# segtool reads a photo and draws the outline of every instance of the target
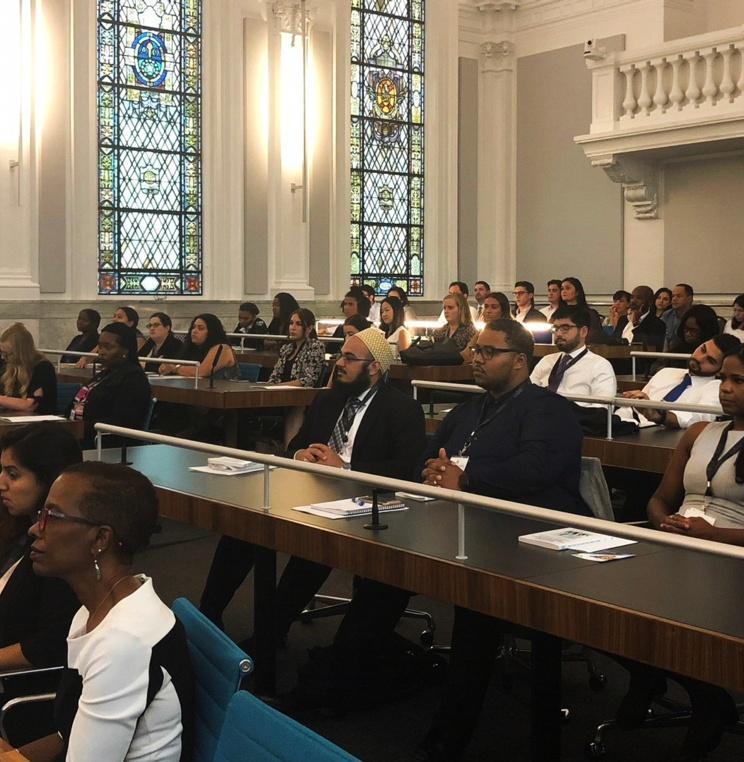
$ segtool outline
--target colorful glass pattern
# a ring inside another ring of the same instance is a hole
[[[424,154],[424,0],[352,0],[351,23],[351,280],[353,284],[368,283],[381,295],[394,285],[403,286],[410,295],[423,296]]]
[[[98,41],[97,96],[99,159],[99,250],[98,289],[100,294],[201,295],[202,286],[201,53],[201,0],[98,0]]]

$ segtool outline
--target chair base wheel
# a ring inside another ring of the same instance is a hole
[[[591,690],[595,692],[599,692],[603,691],[607,683],[607,676],[603,673],[594,673],[589,678],[589,686]]]
[[[607,750],[604,743],[593,741],[588,743],[585,749],[585,754],[588,759],[601,759],[607,755]]]

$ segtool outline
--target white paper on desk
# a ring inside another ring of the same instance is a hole
[[[587,553],[581,552],[583,553],[574,553],[573,556],[580,559],[601,563],[624,559],[634,557],[634,554],[605,554]]]
[[[233,476],[240,475],[262,471],[264,467],[263,464],[256,463],[252,463],[249,465],[242,469],[229,470],[214,468],[208,465],[202,466],[197,466],[189,467],[189,470],[199,472],[224,476]]]
[[[372,514],[372,510],[360,512],[353,515],[345,515],[337,512],[327,511],[308,505],[304,506],[298,506],[291,508],[294,510],[329,519],[340,519],[357,518],[361,516],[367,516]],[[408,510],[408,506],[404,506],[400,508],[388,509],[381,513],[388,513]]]
[[[181,376],[177,374],[170,374],[162,375],[155,373],[148,373],[147,375],[155,380],[173,380],[189,378],[193,381],[193,377],[189,377]]]
[[[16,416],[0,418],[3,422],[20,423],[33,423],[45,421],[63,421],[68,420],[64,417],[53,415],[29,415],[27,416]]]
[[[625,546],[626,545],[634,544],[638,541],[606,535],[600,535],[589,541],[577,544],[575,546],[565,549],[579,551],[583,553],[596,553],[613,548]]]

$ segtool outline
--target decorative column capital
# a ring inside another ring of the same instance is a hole
[[[284,32],[296,35],[303,35],[302,3],[299,0],[269,0],[267,5],[275,21],[276,27],[279,32]],[[305,12],[308,28],[313,15],[317,9],[315,3],[311,2],[305,2]]]
[[[515,62],[515,47],[513,42],[506,40],[496,42],[490,41],[480,44],[481,58],[481,69],[483,73],[493,72],[508,71],[513,70]]]
[[[630,157],[613,154],[599,156],[591,161],[592,166],[602,168],[609,178],[614,182],[622,185],[625,201],[631,205],[636,219],[642,220],[658,218],[658,172],[656,164],[640,161]]]
[[[518,8],[521,0],[475,0],[475,5],[478,11],[485,13],[499,12],[507,10],[508,11],[516,11]]]

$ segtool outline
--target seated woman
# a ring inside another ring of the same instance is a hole
[[[720,402],[725,414],[733,418],[729,421],[696,424],[689,428],[680,441],[660,485],[648,504],[648,517],[656,529],[686,536],[744,546],[744,350],[741,346],[724,359],[720,373]],[[627,729],[642,724],[654,695],[664,692],[666,675],[682,684],[690,694],[693,715],[684,744],[684,759],[699,759],[718,745],[725,725],[736,721],[737,715],[733,701],[724,689],[634,663],[626,663],[631,675],[630,688],[618,711],[618,723]]]
[[[289,327],[289,321],[291,314],[299,308],[299,304],[293,296],[286,292],[279,292],[274,297],[272,303],[272,319],[268,327],[268,333],[281,336],[287,336]]]
[[[406,290],[402,287],[398,286],[394,286],[388,290],[386,296],[398,298],[401,302],[403,304],[406,324],[417,319],[416,312],[409,302]]]
[[[98,331],[101,319],[100,313],[93,309],[83,309],[78,314],[76,326],[79,334],[72,339],[66,348],[68,350],[78,352],[94,352],[97,345],[99,336]],[[61,363],[77,363],[81,358],[74,355],[63,355],[61,359]]]
[[[435,329],[432,334],[436,342],[452,339],[458,348],[462,352],[476,333],[469,307],[463,295],[458,293],[449,293],[442,301],[446,324],[440,328]]]
[[[24,746],[19,750],[27,759],[37,762],[64,758],[71,760],[166,760],[175,762],[190,755],[194,685],[185,635],[173,613],[156,595],[150,578],[132,573],[133,556],[145,547],[158,522],[157,496],[151,483],[142,474],[124,466],[99,462],[89,462],[72,466],[54,482],[46,502],[30,532],[32,536],[31,556],[34,572],[42,578],[61,578],[71,587],[83,605],[74,616],[69,632],[67,666],[56,697],[55,712],[58,732]]]
[[[141,429],[145,421],[151,398],[150,386],[145,373],[138,362],[135,331],[123,323],[110,323],[102,329],[98,346],[98,353],[101,369],[86,386],[81,387],[73,400],[70,416],[71,420],[82,420],[84,424],[83,448],[89,448],[95,445],[95,424],[100,422],[125,427]]]
[[[238,322],[232,333],[239,333],[248,335],[253,334],[264,334],[268,333],[268,328],[266,324],[262,319],[258,317],[260,311],[257,305],[251,302],[244,302],[239,307]],[[240,339],[234,338],[231,343],[236,346],[242,346],[246,348],[259,350],[264,348],[264,339]]]
[[[654,293],[654,308],[653,308],[655,316],[659,318],[671,308],[672,292],[668,287],[661,287]]]
[[[405,316],[403,304],[400,300],[394,297],[387,297],[381,301],[380,310],[380,314],[381,320],[379,328],[384,334],[387,340],[394,348],[394,352],[398,357],[400,352],[409,348],[411,344],[411,335],[404,325],[405,321]]]
[[[501,292],[492,292],[484,299],[481,319],[485,326],[491,322],[498,319],[514,319],[510,309],[508,298]],[[465,349],[461,353],[465,362],[468,363],[472,362],[472,349],[477,342],[479,331],[472,336]]]
[[[732,317],[726,323],[723,332],[734,336],[744,343],[744,294],[740,294],[735,299],[732,306]]]
[[[0,380],[0,407],[22,413],[55,414],[57,401],[56,375],[53,365],[36,350],[34,339],[22,323],[15,323],[5,330],[0,337],[0,352],[6,362]]]
[[[579,306],[583,307],[589,311],[591,322],[586,344],[598,344],[607,343],[607,338],[602,329],[602,320],[598,312],[587,304],[585,292],[583,285],[579,279],[574,277],[567,277],[562,280],[561,287],[561,301],[566,304],[573,306]]]
[[[149,337],[138,351],[138,358],[162,358],[175,359],[180,358],[183,350],[183,342],[172,333],[172,320],[168,314],[161,312],[155,312],[151,316],[147,326],[149,333]],[[144,365],[146,372],[157,372],[161,363],[149,362]]]
[[[345,319],[342,327],[343,329],[343,336],[346,338],[370,327],[372,327],[372,323],[361,315],[357,314]]]
[[[213,374],[216,379],[237,377],[237,361],[233,349],[229,344],[222,322],[212,313],[203,313],[193,318],[183,345],[181,359],[199,361],[198,372],[199,378],[210,378]],[[195,377],[198,367],[193,365],[162,364],[159,372],[163,374],[175,374],[187,377]]]
[[[301,308],[291,314],[289,322],[289,342],[281,347],[278,360],[269,378],[268,383],[282,385],[293,386],[316,387],[321,377],[325,356],[324,347],[315,335],[315,316],[309,309]]]
[[[145,338],[138,328],[139,316],[137,312],[133,307],[126,306],[116,308],[113,314],[111,323],[121,323],[133,329],[136,337],[136,348],[138,352],[145,342]],[[83,368],[93,363],[93,359],[84,357],[79,360],[76,366]]]
[[[716,312],[710,307],[702,304],[694,304],[682,317],[676,333],[675,341],[670,342],[669,351],[688,354],[692,354],[699,345],[706,342],[722,332]]]
[[[352,287],[346,294],[340,306],[345,319],[356,315],[360,315],[366,319],[369,315],[371,304],[365,293],[358,287]],[[343,338],[343,324],[339,324],[331,335],[336,338]]]
[[[72,433],[58,423],[43,422],[11,430],[0,441],[0,498],[2,505],[3,542],[0,551],[0,670],[64,666],[67,650],[66,637],[73,616],[80,604],[67,584],[60,580],[39,578],[33,573],[30,551],[31,541],[28,530],[45,501],[52,483],[65,468],[82,460],[81,450]],[[11,741],[17,746],[39,736],[39,726],[50,732],[53,728],[51,711],[47,712],[35,705],[15,708],[4,720]],[[13,678],[4,682],[3,702],[17,696],[57,690],[58,672],[52,674]]]

